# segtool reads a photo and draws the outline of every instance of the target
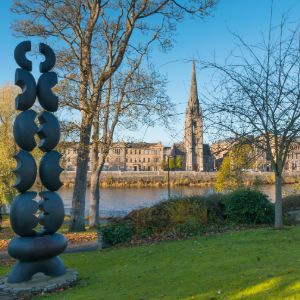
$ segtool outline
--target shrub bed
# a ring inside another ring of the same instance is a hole
[[[291,195],[284,197],[282,201],[283,207],[283,209],[284,223],[288,225],[297,224],[299,224],[300,220],[300,213],[299,215],[300,207],[300,195],[298,194],[294,195]]]
[[[298,194],[294,195],[290,195],[283,198],[283,209],[284,213],[286,213],[290,211],[299,210],[300,210],[300,195]]]
[[[207,196],[197,196],[173,199],[168,201],[162,202],[152,207],[135,210],[130,213],[124,218],[120,219],[116,219],[109,223],[100,227],[100,233],[106,245],[114,245],[126,242],[152,238],[156,240],[160,237],[163,239],[191,237],[198,234],[223,231],[233,225],[247,225],[269,224],[274,221],[274,206],[269,201],[266,195],[258,191],[249,189],[240,189],[225,195],[223,194],[214,194]]]

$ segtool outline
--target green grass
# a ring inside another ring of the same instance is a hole
[[[75,287],[66,291],[42,297],[48,299],[101,299],[110,300],[135,299],[139,300],[154,299],[260,299],[300,299],[300,227],[290,227],[283,230],[264,229],[248,230],[207,237],[199,237],[191,240],[164,242],[154,245],[129,248],[110,249],[103,251],[89,252],[63,255],[62,257],[68,267],[76,269],[80,275],[80,283]],[[6,274],[8,268],[0,267],[0,275]]]

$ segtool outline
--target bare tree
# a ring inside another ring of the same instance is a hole
[[[275,228],[283,227],[282,210],[282,176],[287,156],[291,146],[296,140],[300,133],[300,63],[299,40],[299,25],[288,23],[284,15],[279,26],[272,26],[271,20],[267,36],[261,43],[253,45],[248,44],[241,36],[234,34],[239,46],[229,57],[226,64],[210,63],[205,65],[213,70],[213,82],[217,82],[213,88],[214,92],[210,93],[211,99],[208,110],[211,122],[211,132],[215,129],[225,135],[229,134],[234,144],[234,140],[243,140],[252,145],[270,159],[273,171],[276,179],[275,220]]]
[[[112,145],[116,128],[120,129],[124,128],[129,129],[137,129],[139,124],[152,126],[156,122],[167,126],[174,107],[165,93],[165,80],[154,70],[145,71],[141,66],[142,59],[145,54],[141,54],[139,58],[128,63],[128,70],[119,73],[107,81],[105,92],[103,94],[104,101],[102,101],[104,106],[99,109],[99,114],[98,118],[94,118],[91,153],[91,189],[89,219],[89,223],[90,227],[98,226],[99,220],[99,211],[100,191],[99,180],[103,167]]]
[[[70,81],[76,82],[76,97],[67,104],[74,109],[79,110],[81,115],[80,132],[76,176],[72,204],[70,231],[77,231],[84,230],[84,218],[86,183],[88,164],[89,146],[93,119],[101,98],[100,94],[107,80],[112,77],[121,65],[125,55],[129,51],[139,51],[143,45],[154,37],[165,50],[172,45],[172,33],[175,29],[175,24],[188,14],[203,17],[216,4],[216,0],[179,1],[172,0],[142,1],[131,0],[129,1],[85,0],[27,0],[21,1],[15,0],[12,11],[25,17],[16,21],[13,25],[14,32],[20,36],[36,36],[55,41],[57,47],[60,51],[60,61],[61,75]]]

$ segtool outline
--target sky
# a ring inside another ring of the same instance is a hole
[[[193,18],[186,19],[178,25],[176,34],[174,37],[176,41],[173,49],[166,54],[154,49],[152,60],[162,74],[166,75],[168,80],[167,93],[175,105],[175,109],[178,114],[171,131],[160,126],[149,128],[141,128],[134,132],[127,132],[122,135],[131,139],[149,142],[156,142],[160,141],[165,145],[170,145],[183,139],[184,119],[184,112],[188,101],[191,72],[191,60],[194,58],[199,60],[210,61],[215,57],[218,62],[223,62],[235,45],[231,32],[239,33],[248,43],[260,42],[263,33],[267,31],[270,17],[271,0],[221,0],[211,15],[202,20]],[[16,39],[12,34],[10,26],[16,16],[10,12],[11,0],[0,0],[0,86],[8,82],[13,82],[16,65],[13,58],[13,49],[21,40]],[[277,25],[283,13],[290,11],[291,20],[300,20],[300,0],[274,0],[273,9],[273,23]],[[200,105],[201,105],[201,92],[210,84],[208,75],[198,67],[197,76]],[[209,139],[204,135],[204,142]]]

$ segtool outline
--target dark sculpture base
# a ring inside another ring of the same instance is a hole
[[[58,256],[53,258],[31,262],[17,262],[8,276],[8,283],[19,283],[27,281],[31,279],[34,274],[38,273],[42,273],[48,276],[57,277],[65,274],[66,270],[64,265],[62,261]]]
[[[65,274],[61,276],[57,277],[49,277],[39,273],[33,276],[31,280],[25,282],[13,284],[7,282],[7,277],[0,277],[0,299],[6,300],[19,299],[31,299],[33,296],[46,293],[58,291],[69,288],[75,284],[77,280],[78,276],[77,272],[71,269],[67,269]]]

